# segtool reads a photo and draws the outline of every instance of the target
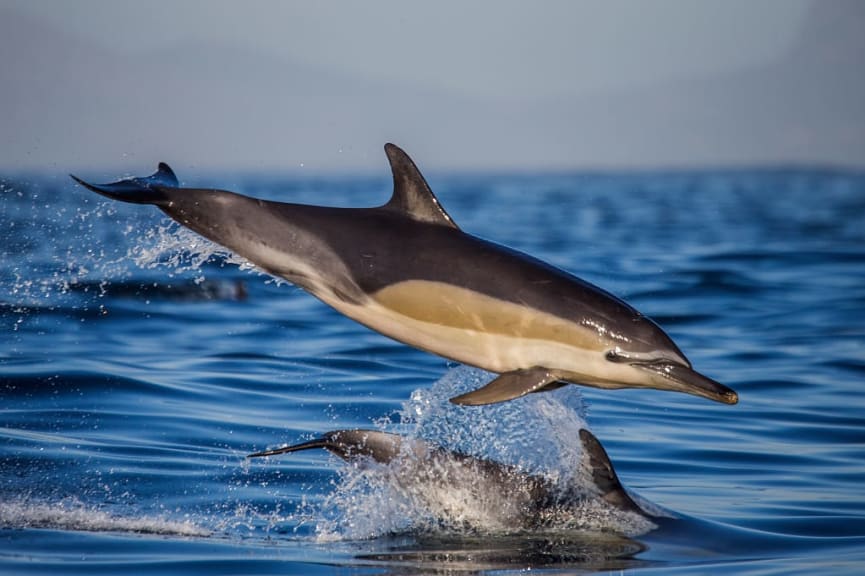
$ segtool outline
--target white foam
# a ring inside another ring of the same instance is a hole
[[[7,299],[20,307],[19,314],[25,314],[27,307],[63,304],[63,299],[75,285],[94,278],[108,282],[132,276],[132,262],[141,268],[165,267],[169,277],[190,274],[203,281],[202,265],[215,256],[223,257],[226,262],[237,264],[243,268],[254,268],[246,261],[174,222],[152,226],[143,230],[131,224],[120,230],[129,242],[119,242],[113,235],[118,227],[115,208],[111,203],[101,203],[92,208],[77,208],[71,216],[63,206],[57,206],[57,213],[49,218],[40,213],[39,230],[13,230],[16,234],[29,235],[44,243],[19,264],[12,263],[8,278],[0,278],[0,291],[8,294]],[[0,227],[13,228],[16,220],[6,220],[0,214]]]
[[[402,434],[469,455],[517,467],[520,475],[504,486],[500,478],[485,478],[475,470],[452,461],[440,466],[429,461],[411,462],[402,457],[388,464],[352,463],[341,467],[334,491],[326,496],[319,510],[308,511],[319,540],[366,539],[395,533],[430,532],[506,534],[527,530],[524,504],[532,498],[531,486],[524,479],[525,474],[540,476],[571,494],[558,506],[551,507],[539,520],[544,530],[608,531],[632,536],[650,531],[655,525],[640,515],[615,508],[598,498],[592,475],[581,448],[579,429],[587,427],[579,388],[570,386],[496,405],[477,407],[454,406],[447,399],[485,384],[493,376],[477,369],[460,367],[451,370],[431,388],[416,390],[399,415],[399,424],[386,426]]]
[[[556,391],[534,394],[508,402],[478,407],[459,406],[449,402],[449,398],[480,387],[493,378],[493,374],[474,368],[460,366],[451,370],[431,387],[415,390],[400,415],[402,424],[408,427],[406,433],[458,452],[490,459],[500,463],[520,466],[528,472],[568,477],[580,466],[579,429],[587,427],[582,399],[577,386],[567,386]]]
[[[74,500],[66,500],[58,502],[38,502],[23,500],[22,501],[0,502],[0,527],[17,529],[36,528],[78,531],[121,532],[198,537],[210,536],[211,532],[189,520],[179,521],[164,518],[143,516],[129,517],[117,516]]]
[[[201,272],[202,265],[215,256],[247,268],[251,266],[247,261],[235,255],[225,248],[174,222],[169,222],[148,230],[128,251],[127,256],[142,268],[167,267],[170,275],[180,274],[188,272]]]

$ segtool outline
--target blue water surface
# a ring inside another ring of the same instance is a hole
[[[659,573],[860,574],[865,562],[865,174],[841,171],[780,169],[668,173],[436,175],[429,180],[447,210],[463,230],[538,256],[626,299],[665,328],[699,370],[739,391],[740,403],[733,407],[667,391],[608,391],[572,387],[515,401],[510,408],[458,409],[435,420],[430,407],[455,388],[471,389],[488,376],[389,340],[339,315],[298,288],[276,281],[175,225],[153,207],[111,203],[83,189],[61,174],[9,175],[0,180],[0,572],[10,574],[103,573],[298,574],[522,571]],[[627,537],[609,529],[509,533],[432,529],[415,510],[390,506],[386,495],[361,484],[352,469],[326,453],[308,452],[249,462],[245,454],[342,428],[422,429],[440,443],[481,455],[551,465],[547,443],[565,446],[583,420],[605,445],[627,488],[678,515],[678,520],[644,534]],[[187,185],[214,185],[274,200],[361,207],[383,203],[390,193],[390,178],[183,174]],[[538,416],[525,405],[549,394],[574,421]]]

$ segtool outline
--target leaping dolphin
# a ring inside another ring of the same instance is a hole
[[[733,405],[739,400],[735,391],[693,370],[690,362],[659,326],[619,298],[587,282],[528,255],[462,232],[444,209],[409,156],[395,144],[384,145],[393,172],[393,197],[383,206],[371,208],[338,208],[265,201],[227,191],[180,187],[173,171],[164,162],[150,177],[125,179],[110,184],[94,185],[72,176],[80,185],[105,196],[130,203],[153,204],[181,224],[235,252],[271,274],[288,280],[361,324],[411,346],[500,375],[482,388],[450,399],[465,406],[495,403],[572,383],[607,389],[646,388],[684,392]]]
[[[363,462],[365,458],[388,466],[381,472],[392,475],[390,479],[392,485],[422,499],[426,507],[440,520],[458,519],[462,522],[488,518],[491,513],[511,531],[575,523],[582,528],[598,505],[620,512],[634,514],[647,521],[620,523],[643,532],[657,527],[657,522],[674,516],[642,506],[623,487],[604,448],[595,436],[586,429],[580,429],[579,435],[587,478],[576,477],[578,482],[557,482],[542,475],[528,473],[520,468],[446,449],[419,439],[373,430],[357,429],[330,431],[311,441],[250,454],[249,459],[312,449],[323,448],[349,462]]]

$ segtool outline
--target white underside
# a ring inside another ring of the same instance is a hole
[[[591,329],[517,303],[504,301],[445,283],[413,280],[392,285],[356,304],[337,297],[322,273],[303,260],[259,244],[252,256],[258,263],[267,263],[270,271],[300,285],[336,310],[366,326],[396,340],[440,356],[496,373],[542,366],[559,372],[563,379],[606,388],[616,388],[648,385],[646,374],[624,363],[611,363],[606,358],[606,352],[614,346]],[[347,285],[354,284],[346,268],[328,270],[329,276],[342,278]],[[410,311],[410,315],[397,311],[401,307]]]
[[[395,312],[372,299],[360,306],[318,296],[323,300],[347,316],[389,337],[415,347],[462,363],[496,373],[502,373],[539,366],[549,368],[562,373],[562,378],[609,388],[618,388],[627,383],[638,385],[646,380],[644,375],[626,364],[611,363],[606,359],[604,351],[567,344],[559,341],[459,328],[432,322],[426,322]]]

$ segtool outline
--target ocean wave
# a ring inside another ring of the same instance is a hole
[[[81,531],[112,532],[129,532],[133,533],[199,537],[211,536],[211,531],[190,520],[176,520],[155,516],[128,516],[116,515],[73,499],[66,499],[59,502],[46,502],[25,500],[13,501],[0,501],[0,528],[11,529],[21,529],[30,528]]]

